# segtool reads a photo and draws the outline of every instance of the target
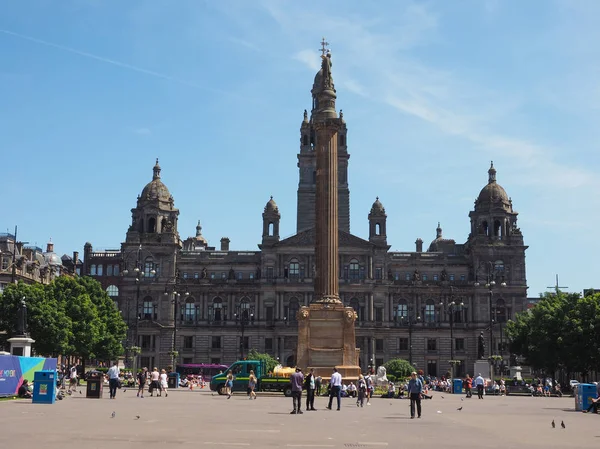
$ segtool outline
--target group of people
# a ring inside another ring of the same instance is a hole
[[[157,390],[157,397],[162,396],[163,391],[165,393],[165,397],[168,397],[168,378],[166,370],[162,369],[160,373],[157,367],[153,368],[152,372],[149,372],[148,368],[144,367],[137,375],[138,390],[137,397],[144,398],[144,393],[147,383],[148,385],[148,391],[151,397],[154,396],[154,391]]]

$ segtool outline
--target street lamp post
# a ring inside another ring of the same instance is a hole
[[[454,331],[455,313],[458,311],[462,311],[464,304],[461,300],[460,303],[454,296],[454,291],[453,287],[450,287],[450,299],[445,308],[444,307],[445,305],[443,301],[440,302],[440,310],[444,312],[449,315],[450,333],[450,357],[451,377],[453,380],[454,374]]]
[[[139,305],[140,297],[140,287],[142,282],[146,275],[142,262],[141,257],[143,249],[141,243],[136,252],[136,260],[131,274],[134,276],[136,284],[135,316],[134,337],[133,335],[134,346],[138,346],[139,336],[138,338],[140,315],[140,309]],[[125,266],[121,272],[123,276],[128,276],[130,272],[127,267],[127,257],[124,261]],[[137,360],[137,353],[132,356],[133,362],[133,372],[136,372]],[[150,276],[154,277],[156,273],[153,265],[148,273]],[[128,355],[130,349],[129,346],[130,342],[128,338],[126,351]],[[128,319],[128,336],[131,333],[129,328],[131,324]],[[130,317],[129,310],[129,300],[128,303],[128,318]]]
[[[240,327],[241,336],[240,345],[240,360],[244,360],[244,342],[245,332],[246,326],[254,324],[254,305],[244,309],[240,306],[237,306],[234,315],[236,326]]]
[[[488,262],[481,264],[478,270],[484,267],[486,268],[486,279],[484,287],[488,289],[489,307],[489,353],[490,361],[493,354],[493,331],[494,319],[493,296],[495,288],[499,285],[499,286],[503,288],[507,286],[503,276],[501,278],[495,271],[493,262],[489,261]],[[477,287],[481,285],[477,276],[474,286]],[[500,283],[497,285],[496,279],[500,278]]]
[[[178,316],[178,309],[181,305],[180,303],[182,294],[180,290],[181,285],[179,275],[177,271],[175,277],[168,279],[165,284],[164,295],[168,296],[172,294],[171,302],[173,306],[174,319],[173,336],[171,351],[171,356],[173,369],[175,371],[178,352],[177,347],[177,334],[179,317]],[[190,293],[185,285],[183,293],[184,298],[188,297]],[[171,284],[172,288],[170,292],[168,288],[169,284]]]
[[[409,337],[408,345],[409,353],[409,362],[412,367],[412,337],[413,329],[414,325],[418,323],[422,318],[419,316],[414,316],[412,307],[407,307],[407,315],[402,315],[399,317],[401,326],[403,326],[406,319],[406,324],[408,325]]]

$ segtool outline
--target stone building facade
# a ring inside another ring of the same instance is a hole
[[[222,237],[219,248],[208,245],[199,222],[194,237],[180,238],[174,198],[162,181],[158,159],[154,167],[152,180],[143,189],[132,212],[132,220],[120,250],[94,252],[91,244],[85,244],[83,272],[99,280],[118,304],[130,326],[127,345],[141,347],[140,362],[143,366],[169,365],[175,348],[179,363],[232,363],[251,348],[272,354],[284,364],[294,365],[297,340],[296,314],[300,306],[312,302],[314,290],[315,159],[314,155],[315,133],[311,125],[312,115],[305,111],[300,129],[299,176],[297,208],[297,234],[282,241],[279,234],[281,212],[272,197],[264,207],[260,250],[231,250],[229,238]],[[479,194],[470,213],[470,235],[464,244],[445,238],[438,223],[435,238],[424,252],[422,239],[416,239],[414,251],[391,251],[387,239],[386,210],[377,197],[368,214],[369,236],[363,239],[350,233],[347,130],[345,123],[338,135],[339,163],[339,278],[341,299],[358,312],[356,336],[361,366],[379,365],[392,358],[410,359],[417,367],[432,375],[446,375],[451,358],[456,361],[458,374],[470,372],[477,356],[478,336],[483,331],[487,340],[486,355],[501,354],[508,360],[508,354],[503,347],[502,324],[527,307],[527,291],[524,242],[510,198],[496,180],[496,171],[492,164],[488,172],[488,181]],[[315,88],[320,77],[317,73],[313,90],[313,112],[315,108]]]

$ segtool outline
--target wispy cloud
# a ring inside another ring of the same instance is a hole
[[[256,52],[260,52],[261,50],[258,46],[251,42],[247,40],[235,37],[229,37],[229,41],[233,43],[247,48]]]
[[[328,30],[333,41],[334,77],[337,83],[354,93],[388,105],[400,112],[426,121],[444,133],[463,138],[470,143],[469,147],[478,154],[485,153],[493,160],[498,154],[510,162],[522,176],[521,183],[557,190],[592,186],[600,188],[600,183],[589,169],[573,165],[567,166],[556,158],[562,149],[536,140],[536,136],[512,135],[497,126],[498,122],[509,118],[520,105],[518,96],[495,91],[491,88],[464,81],[460,74],[424,63],[414,58],[409,50],[442,40],[438,34],[439,17],[424,4],[410,3],[398,13],[393,14],[397,27],[385,19],[366,21],[359,17],[334,17],[325,13],[311,13],[301,9],[294,10],[288,3],[285,9],[276,2],[265,1],[264,5],[271,18],[292,38],[304,35],[316,29]],[[318,53],[312,49],[305,49],[296,53],[293,58],[312,70],[318,69]],[[495,12],[499,5],[496,1],[488,0],[484,5],[487,14]],[[369,93],[364,86],[377,86]],[[548,179],[552,179],[552,184],[548,186]]]
[[[134,129],[134,133],[139,135],[146,136],[151,134],[151,130],[149,128],[143,127],[138,128]]]
[[[3,29],[0,29],[0,33],[11,36],[38,44],[67,52],[80,56],[98,61],[125,69],[133,71],[158,78],[197,89],[216,91],[214,89],[199,85],[183,80],[165,74],[122,62],[83,51],[30,36]]]

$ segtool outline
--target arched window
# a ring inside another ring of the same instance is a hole
[[[109,285],[106,290],[109,296],[111,297],[115,297],[119,295],[119,291],[118,287],[114,285]]]
[[[309,139],[308,135],[305,134],[303,137],[303,145],[305,146],[309,145]]]
[[[292,367],[295,366],[295,357],[294,355],[290,355],[286,360],[286,364],[288,367]]]
[[[296,322],[297,318],[297,314],[299,310],[299,302],[297,298],[293,297],[294,298],[291,298],[289,302],[287,314],[287,318],[289,322]]]
[[[406,321],[406,320],[408,316],[408,308],[407,304],[405,300],[400,300],[396,306],[395,313],[395,317],[396,321]]]
[[[499,323],[505,323],[507,320],[507,316],[505,302],[503,299],[499,299],[496,301],[496,305],[494,313],[495,313],[495,321]]]
[[[503,260],[496,260],[494,263],[494,267],[496,272],[499,273],[503,273],[504,271],[504,264]]]
[[[183,318],[186,323],[192,323],[195,321],[196,313],[196,304],[194,303],[194,299],[189,298],[186,302],[184,308]]]
[[[155,271],[153,259],[151,257],[147,257],[145,261],[144,268],[144,276],[149,277],[154,277],[155,275]]]
[[[214,298],[212,308],[213,306],[213,320],[216,321],[221,321],[223,318],[223,308],[222,299],[218,297]]]
[[[434,323],[435,321],[435,309],[434,300],[430,299],[426,301],[425,310],[425,322],[430,323]]]
[[[481,234],[488,235],[488,225],[487,221],[483,221],[481,225]]]
[[[300,271],[300,265],[298,261],[299,260],[294,259],[290,262],[289,267],[289,277],[299,277]]]
[[[359,279],[360,275],[360,268],[359,263],[356,259],[352,259],[349,265],[349,278],[352,279]]]
[[[376,223],[375,226],[375,235],[377,236],[381,235],[381,227],[380,223]]]
[[[156,220],[153,216],[152,218],[148,219],[148,227],[147,232],[150,233],[155,233],[156,231]]]
[[[500,221],[499,220],[495,220],[494,225],[494,236],[501,238],[502,236],[502,226]]]
[[[91,276],[95,276],[97,273],[97,269],[95,264],[92,264],[90,267],[90,274]]]
[[[268,234],[269,236],[273,236],[274,234],[274,225],[271,221],[268,226]]]
[[[246,297],[241,299],[240,304],[240,314],[242,319],[246,321],[250,320],[251,318],[250,302],[248,298]]]
[[[148,320],[152,320],[155,319],[155,310],[153,301],[151,297],[147,297],[143,299],[142,319]]]

